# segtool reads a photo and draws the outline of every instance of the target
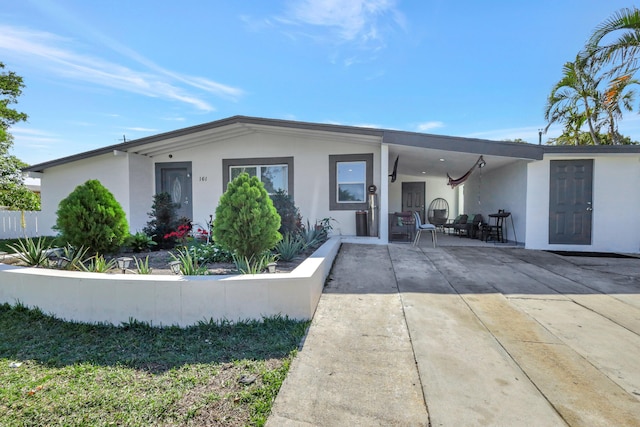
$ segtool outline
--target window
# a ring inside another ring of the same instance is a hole
[[[279,190],[283,190],[288,192],[288,165],[284,164],[285,165],[271,165],[241,166],[231,166],[230,169],[231,180],[235,179],[239,175],[244,172],[248,173],[251,176],[257,176],[264,185],[268,194],[273,194]]]
[[[329,155],[330,203],[330,210],[354,210],[367,208],[367,186],[373,183],[373,154],[357,154],[353,155]]]
[[[279,190],[284,190],[289,194],[293,195],[293,157],[287,157],[285,158],[261,158],[239,159],[223,159],[223,190],[226,190],[228,183],[242,173],[245,172],[252,176],[258,177],[265,187],[268,194],[273,194]]]
[[[342,203],[365,202],[366,172],[366,162],[336,162],[337,176],[337,202]]]

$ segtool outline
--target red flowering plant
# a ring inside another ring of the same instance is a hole
[[[205,241],[203,242],[208,242],[209,238],[209,232],[206,230],[199,227],[198,227],[194,233],[194,237],[198,240]]]
[[[175,239],[179,243],[182,245],[186,245],[192,228],[191,224],[181,224],[176,231],[173,231],[164,235],[164,240],[171,240]]]

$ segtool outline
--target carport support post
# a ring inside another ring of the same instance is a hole
[[[380,161],[380,178],[379,205],[379,239],[384,243],[388,243],[388,224],[389,202],[389,196],[388,192],[389,185],[389,181],[388,177],[389,173],[389,146],[385,143],[381,144]]]

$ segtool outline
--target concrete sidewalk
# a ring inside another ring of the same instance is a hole
[[[409,245],[370,246],[343,244],[303,348],[295,359],[276,401],[267,426],[337,426],[350,425],[455,426],[466,425],[551,426],[640,426],[640,302],[640,260],[612,260],[584,263],[542,252],[519,249],[479,248],[414,248]]]

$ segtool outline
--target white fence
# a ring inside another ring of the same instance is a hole
[[[39,236],[38,219],[39,211],[24,211],[24,225],[22,222],[22,211],[12,211],[0,210],[0,239],[13,239],[27,236],[30,237],[35,237]]]

